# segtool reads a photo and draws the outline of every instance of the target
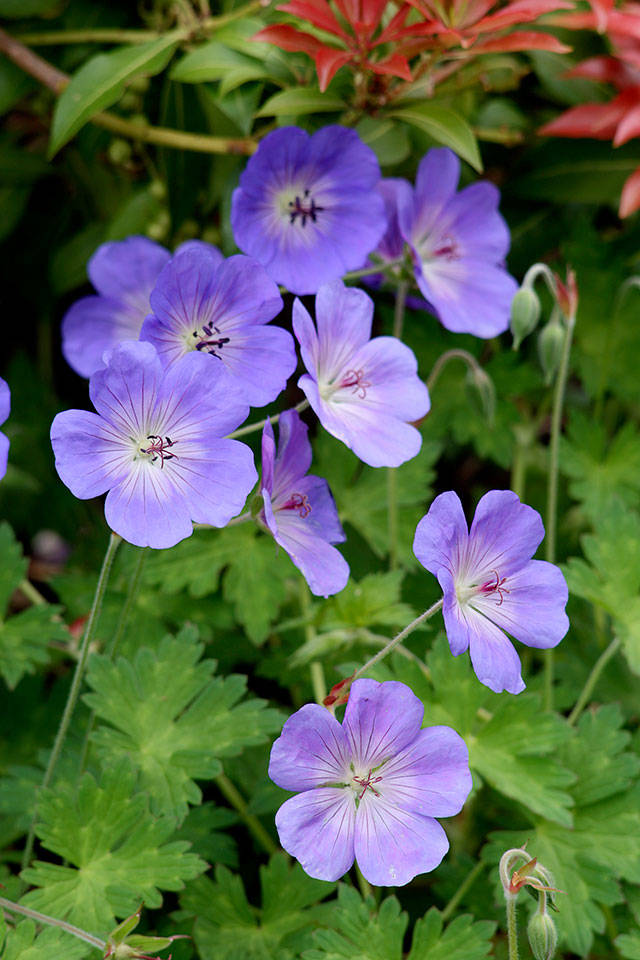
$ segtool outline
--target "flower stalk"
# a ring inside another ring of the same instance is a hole
[[[40,924],[56,927],[68,933],[98,949],[104,951],[107,945],[106,942],[82,929],[68,923],[64,921],[44,914],[8,900],[0,896],[0,908],[33,920]]]

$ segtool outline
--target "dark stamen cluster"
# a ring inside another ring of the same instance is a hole
[[[324,208],[320,206],[316,205],[315,201],[311,198],[309,189],[305,189],[302,201],[299,196],[296,196],[294,201],[289,201],[288,205],[290,209],[290,224],[295,223],[297,217],[301,216],[301,225],[305,228],[308,217],[312,222],[316,222],[316,216],[318,212],[322,212]]]
[[[220,330],[211,323],[202,325],[201,332],[197,330],[193,332],[193,337],[199,339],[195,347],[197,351],[205,351],[213,356],[218,356],[216,350],[221,349],[226,344],[230,342],[230,338],[218,336],[218,338],[214,338],[214,333],[220,335]]]
[[[140,448],[140,452],[147,454],[152,454],[151,462],[155,462],[160,457],[162,470],[165,460],[177,458],[175,454],[168,451],[166,448],[173,446],[176,441],[172,441],[168,436],[164,437],[157,435],[148,435],[146,439],[153,440],[152,444],[146,448]]]

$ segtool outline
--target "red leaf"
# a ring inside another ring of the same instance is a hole
[[[624,115],[626,107],[617,103],[618,98],[607,104],[585,104],[572,108],[554,120],[540,128],[538,134],[545,136],[558,136],[574,138],[591,138],[605,140],[612,138],[617,127]]]
[[[409,82],[413,79],[407,59],[399,54],[395,53],[389,57],[382,61],[376,63],[370,62],[367,64],[374,73],[384,75],[391,75],[399,77]]]
[[[284,50],[292,52],[304,52],[314,57],[324,46],[320,40],[312,35],[302,32],[289,25],[280,24],[280,25],[267,26],[251,37],[252,40],[271,43]]]
[[[474,24],[474,31],[483,32],[493,31],[518,24],[531,22],[540,16],[561,9],[570,9],[572,5],[562,0],[516,0],[516,2],[508,4],[504,9],[485,17]]]
[[[640,209],[640,166],[630,176],[625,183],[621,195],[619,207],[619,217],[624,218]]]
[[[353,54],[348,51],[341,51],[332,49],[328,47],[324,47],[316,53],[314,57],[318,76],[320,90],[324,92],[336,72],[353,58]]]
[[[627,109],[624,116],[617,127],[613,141],[613,146],[617,147],[640,135],[640,102],[633,107]]]
[[[342,28],[325,0],[289,0],[289,2],[278,6],[277,9],[307,20],[317,27],[342,38],[346,42],[349,36]]]
[[[396,12],[388,24],[382,31],[377,39],[376,44],[380,44],[394,41],[397,37],[397,32],[402,29],[407,18],[412,8],[407,2]]]
[[[566,77],[578,77],[592,80],[596,82],[605,82],[614,84],[619,87],[629,85],[628,72],[620,60],[614,57],[596,56],[581,62],[566,73]]]
[[[488,39],[473,45],[472,51],[477,54],[483,53],[524,51],[536,49],[559,53],[565,53],[570,52],[572,48],[567,46],[550,34],[537,31],[514,31],[513,33],[505,36]]]

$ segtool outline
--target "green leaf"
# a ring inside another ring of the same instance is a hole
[[[253,907],[248,901],[240,878],[222,866],[216,869],[214,882],[207,878],[201,878],[191,885],[181,898],[183,910],[196,915],[193,936],[201,960],[293,960],[296,943],[301,950],[308,941],[309,930],[317,915],[317,904],[335,889],[335,884],[309,878],[297,863],[290,864],[285,854],[276,854],[260,871],[262,908]]]
[[[258,644],[264,641],[286,597],[286,582],[293,575],[298,576],[284,551],[279,551],[271,538],[258,533],[251,524],[214,531],[202,531],[168,551],[157,552],[148,562],[145,574],[148,581],[162,586],[164,590],[171,592],[186,588],[193,597],[201,597],[215,592],[222,573],[224,598],[234,605],[236,617],[245,628],[250,639]]]
[[[275,94],[266,101],[257,113],[257,117],[270,116],[301,116],[313,113],[330,112],[339,112],[346,108],[346,102],[333,94],[323,93],[316,89],[305,87],[300,87],[281,91]]]
[[[8,19],[25,19],[31,17],[48,17],[52,15],[52,11],[59,6],[59,0],[0,0],[0,17]]]
[[[371,897],[363,901],[357,891],[341,884],[338,893],[338,904],[325,922],[328,929],[320,929],[313,933],[314,948],[303,953],[304,960],[399,960],[403,957],[403,941],[408,919],[395,897],[386,897],[377,909]],[[459,917],[443,930],[442,914],[433,907],[424,917],[418,920],[413,931],[412,944],[407,960],[482,960],[489,955],[494,924],[486,921],[476,922],[468,915]]]
[[[618,503],[612,502],[595,519],[595,534],[584,535],[580,541],[587,561],[572,557],[564,568],[570,592],[585,599],[602,608],[612,617],[614,631],[622,640],[624,652],[631,668],[635,673],[640,673],[640,515]]]
[[[640,930],[631,934],[623,934],[617,937],[614,942],[617,949],[621,956],[627,960],[640,960]]]
[[[269,78],[269,73],[264,64],[257,59],[232,49],[215,40],[201,46],[184,56],[172,69],[170,75],[172,80],[188,83],[198,83],[210,81],[223,80],[223,92],[227,92],[247,81],[265,79]]]
[[[569,490],[572,497],[580,501],[585,512],[591,521],[596,520],[605,512],[610,501],[616,497],[625,507],[636,506],[640,492],[640,435],[632,423],[625,423],[609,443],[604,426],[585,414],[573,410],[571,417],[567,438],[562,441],[560,463],[562,472],[570,478]]]
[[[98,54],[85,63],[73,76],[57,101],[53,116],[49,156],[53,156],[96,114],[117,102],[124,91],[126,84],[139,74],[152,75],[161,71],[170,59],[177,43],[175,36],[169,33],[163,38],[144,44],[120,48],[112,52]]]
[[[569,950],[584,956],[590,951],[594,932],[603,932],[606,924],[602,906],[611,906],[623,900],[617,880],[624,879],[636,884],[640,882],[640,785],[635,777],[638,769],[637,757],[631,758],[623,751],[629,737],[620,732],[621,716],[618,710],[608,707],[582,717],[572,740],[559,750],[559,760],[575,772],[576,781],[571,791],[576,802],[573,827],[568,829],[541,818],[531,818],[532,826],[520,831],[491,834],[491,843],[483,852],[483,858],[496,863],[506,849],[527,843],[527,851],[553,873],[555,885],[567,894],[557,897],[559,912],[554,915],[559,933]],[[609,773],[612,777],[611,786],[604,781]],[[604,750],[609,753],[604,761]]]
[[[179,829],[178,838],[189,842],[209,863],[222,864],[234,868],[238,868],[238,856],[235,840],[222,830],[236,824],[240,818],[235,812],[225,807],[217,807],[210,802],[191,809]]]
[[[390,166],[400,163],[408,158],[411,152],[411,145],[406,128],[390,119],[381,120],[377,117],[364,116],[358,123],[356,129],[362,140],[374,150],[381,166]]]
[[[453,110],[434,103],[426,102],[390,112],[390,116],[416,127],[426,133],[437,143],[450,148],[479,172],[482,172],[483,166],[476,139],[471,128],[465,119]]]
[[[241,676],[214,677],[215,661],[200,660],[203,648],[193,628],[185,628],[177,637],[164,637],[157,651],[142,647],[131,662],[121,658],[115,664],[103,656],[92,656],[87,679],[94,692],[83,698],[96,715],[107,722],[93,736],[104,760],[128,757],[140,775],[140,788],[150,793],[153,813],[184,819],[189,805],[199,804],[203,797],[194,779],[211,779],[223,771],[219,758],[237,755],[247,746],[262,743],[281,726],[282,719],[277,711],[265,708],[267,702],[257,699],[241,700],[246,692],[246,678]]]
[[[2,960],[52,960],[52,958],[64,958],[64,960],[78,960],[90,954],[95,957],[95,948],[73,936],[53,927],[43,927],[40,933],[36,935],[36,925],[34,921],[25,919],[20,921],[15,928],[8,930]]]
[[[29,892],[21,902],[43,913],[65,919],[99,936],[106,936],[115,924],[115,917],[125,917],[133,913],[143,900],[148,908],[158,908],[162,902],[160,889],[174,891],[182,889],[185,880],[192,879],[206,869],[206,864],[195,855],[187,852],[188,843],[168,841],[175,829],[172,818],[155,819],[149,814],[146,796],[135,792],[136,773],[126,761],[105,770],[100,785],[88,772],[77,782],[61,784],[40,794],[37,833],[45,847],[68,862],[69,866],[39,861],[21,874],[26,881],[38,888]]]

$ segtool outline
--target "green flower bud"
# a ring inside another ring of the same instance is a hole
[[[552,318],[548,324],[544,327],[539,336],[538,345],[539,358],[543,373],[545,384],[548,385],[552,382],[560,363],[565,337],[565,329],[558,319]]]
[[[132,149],[129,142],[121,138],[114,138],[110,143],[107,152],[108,157],[111,163],[118,166],[124,165],[130,161],[132,153]]]
[[[541,308],[539,298],[531,287],[522,287],[514,296],[511,306],[511,314],[510,327],[513,337],[513,349],[517,350],[522,342],[536,327],[540,318]]]
[[[558,938],[556,928],[553,920],[549,914],[536,911],[530,919],[527,930],[530,946],[535,960],[551,960],[555,952]]]

